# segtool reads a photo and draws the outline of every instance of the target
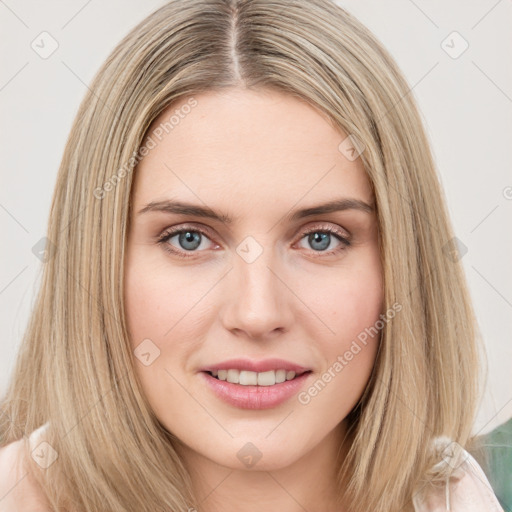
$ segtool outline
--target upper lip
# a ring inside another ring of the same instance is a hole
[[[286,360],[275,358],[257,361],[246,359],[232,359],[203,367],[199,370],[207,372],[210,371],[236,369],[257,372],[266,372],[264,371],[283,369],[289,371],[293,371],[297,374],[300,374],[310,370],[310,369]]]

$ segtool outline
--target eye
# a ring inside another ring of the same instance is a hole
[[[182,258],[193,257],[197,253],[208,248],[209,232],[203,228],[195,226],[182,226],[175,228],[171,228],[167,230],[158,238],[157,243],[162,245],[167,252]],[[345,232],[339,228],[335,228],[330,225],[324,225],[322,226],[315,226],[303,232],[300,241],[307,238],[307,242],[315,256],[330,255],[335,254],[346,249],[351,244]],[[333,249],[327,250],[335,240],[339,242],[339,245]],[[175,244],[170,243],[172,239],[176,239]],[[220,247],[215,243],[216,248]]]
[[[346,249],[350,244],[345,232],[333,227],[329,225],[320,226],[316,226],[304,232],[301,241],[305,239],[308,244],[313,250],[316,253],[321,253],[317,255],[329,255],[337,253]],[[333,241],[338,241],[339,245],[333,249],[327,250]]]
[[[173,228],[166,230],[158,240],[157,243],[162,244],[165,250],[171,253],[185,258],[193,256],[198,249],[203,249],[208,248],[202,243],[209,239],[206,230],[196,227],[186,227]],[[177,247],[171,244],[170,241],[175,238],[176,238]],[[186,254],[187,252],[192,254]]]

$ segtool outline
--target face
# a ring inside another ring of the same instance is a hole
[[[370,185],[361,160],[338,148],[347,135],[333,127],[324,115],[306,103],[282,93],[232,89],[223,93],[211,92],[186,99],[164,111],[154,123],[145,144],[148,150],[135,171],[125,276],[126,309],[136,368],[144,393],[160,423],[179,439],[189,454],[229,468],[250,467],[250,459],[258,459],[257,468],[266,470],[286,467],[329,442],[332,449],[346,417],[365,390],[376,357],[378,336],[360,343],[361,334],[378,322],[383,306],[382,270],[379,257],[377,224]],[[317,207],[337,201],[340,208],[323,211]]]

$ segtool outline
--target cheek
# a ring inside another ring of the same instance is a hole
[[[374,365],[383,324],[381,320],[383,295],[379,272],[369,272],[363,277],[341,279],[331,285],[327,311],[330,322],[329,329],[333,331],[321,337],[316,337],[318,350],[321,354],[323,365],[312,384],[298,395],[299,403],[306,406],[310,417],[323,416],[325,424],[332,428],[348,414],[358,402],[366,387]]]
[[[329,366],[332,367],[334,362],[338,363],[334,369],[344,374],[344,379],[349,379],[354,385],[359,387],[365,383],[373,366],[380,338],[381,326],[378,318],[382,311],[381,306],[381,294],[368,292],[357,297],[352,296],[353,301],[350,307],[340,313],[336,325],[337,337],[336,342],[327,348]]]
[[[322,340],[328,353],[332,353],[334,348],[340,349],[356,337],[368,327],[374,325],[382,312],[384,295],[381,265],[376,251],[367,251],[351,261],[347,261],[346,265],[335,272],[331,270],[323,275],[311,276],[304,280],[301,289],[301,296],[312,311],[318,314],[317,329],[316,334],[312,339]]]
[[[347,265],[346,271],[340,271],[334,279],[317,282],[316,292],[309,295],[314,310],[324,312],[322,318],[327,329],[323,329],[324,335],[315,337],[325,365],[324,370],[336,375],[336,382],[346,390],[352,389],[355,394],[362,392],[371,372],[375,359],[382,329],[385,324],[381,320],[384,295],[381,264],[376,250],[362,255],[355,265]]]
[[[135,371],[138,376],[143,392],[152,409],[159,418],[165,418],[165,411],[168,406],[167,399],[173,389],[174,381],[167,371],[174,373],[169,360],[172,355],[177,362],[181,361],[182,352],[176,344],[172,345],[168,341],[180,336],[179,331],[186,322],[178,322],[186,313],[183,298],[175,291],[180,288],[175,273],[169,271],[165,272],[159,265],[151,264],[150,259],[132,254],[127,263],[125,275],[125,302],[127,323],[133,352]],[[175,389],[175,394],[179,395],[179,389]]]
[[[132,272],[128,270],[127,274],[125,300],[126,300],[126,306],[127,320],[132,343],[135,346],[145,338],[155,339],[159,338],[162,334],[163,329],[162,322],[165,312],[164,300],[169,300],[170,295],[165,298],[163,283],[157,284],[152,279],[151,273],[136,271]]]
[[[203,336],[201,319],[205,314],[206,301],[200,302],[202,298],[211,286],[210,280],[190,279],[190,273],[161,263],[156,263],[145,255],[143,251],[134,250],[127,261],[125,275],[125,304],[128,329],[133,350],[135,369],[140,379],[145,393],[155,410],[159,408],[158,401],[162,399],[162,394],[174,386],[175,382],[169,374],[186,367],[191,353],[195,351]]]
[[[383,292],[381,286],[380,279],[375,275],[373,280],[369,276],[359,279],[353,278],[343,281],[338,289],[333,292],[334,299],[331,304],[330,309],[330,315],[333,320],[336,338],[343,342],[355,338],[367,328],[375,324],[382,312],[383,302]]]
[[[135,251],[127,262],[125,276],[125,301],[128,326],[134,347],[144,339],[150,338],[163,350],[166,341],[181,327],[180,319],[184,317],[201,291],[198,287],[196,280],[185,279],[185,273],[153,261]]]

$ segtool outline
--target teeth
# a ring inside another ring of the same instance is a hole
[[[240,378],[240,373],[238,370],[234,369],[230,369],[228,370],[227,371],[227,376],[226,380],[231,383],[237,383],[238,385]]]
[[[286,379],[286,370],[280,369],[275,372],[275,382],[277,383],[281,383],[285,381]]]
[[[257,384],[261,386],[267,386],[274,385],[275,383],[275,377],[276,379],[275,371],[271,370],[270,371],[262,372],[257,374]]]
[[[296,374],[295,373],[294,371],[288,371],[286,374],[286,380],[290,380],[294,378]]]
[[[258,373],[249,371],[242,371],[238,372],[237,370],[233,370],[231,371],[239,373],[239,384],[244,385],[256,385],[258,384],[257,379],[258,381]]]
[[[286,380],[292,380],[297,374],[293,371],[287,371],[283,369],[273,370],[262,372],[257,372],[233,369],[212,371],[211,374],[221,380],[236,384],[245,385],[250,385],[269,386],[283,382]]]

